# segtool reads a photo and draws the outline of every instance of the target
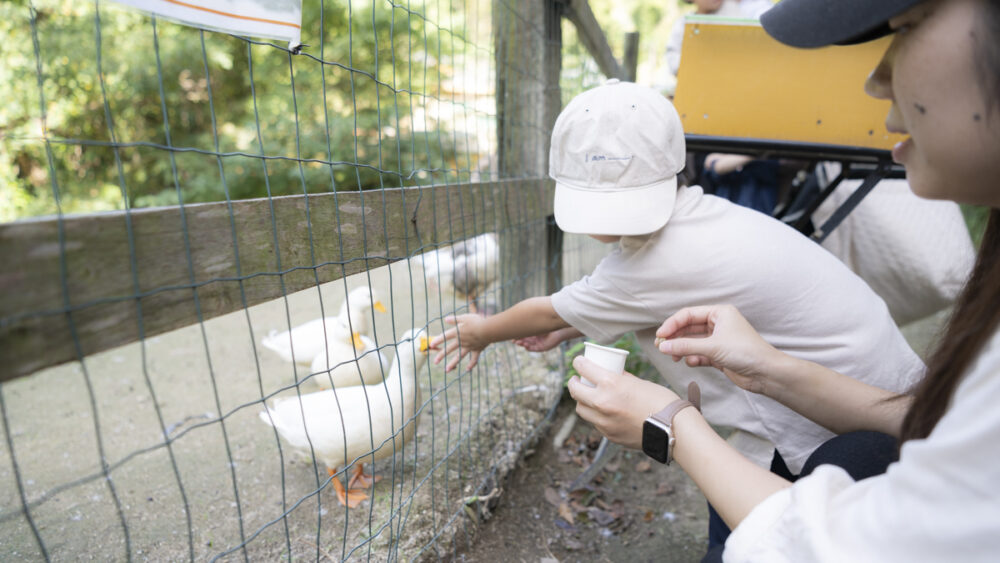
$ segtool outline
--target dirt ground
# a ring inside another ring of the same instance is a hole
[[[436,313],[450,308],[422,290],[404,263],[268,303],[93,356],[2,385],[0,429],[7,439],[0,448],[0,560],[203,560],[207,559],[273,561],[292,555],[296,559],[515,561],[697,561],[703,555],[707,531],[705,499],[680,469],[650,462],[637,452],[621,451],[612,456],[588,489],[567,494],[567,487],[590,462],[601,438],[586,422],[578,421],[561,447],[553,447],[553,439],[573,411],[574,403],[564,396],[547,430],[523,449],[559,395],[558,356],[533,357],[502,345],[473,372],[449,376],[436,366],[420,373],[425,402],[414,444],[375,468],[385,477],[359,511],[347,511],[334,503],[325,471],[282,452],[278,438],[258,419],[263,397],[294,393],[294,366],[253,345],[268,329],[293,326],[316,317],[318,296],[327,304],[340,304],[347,289],[368,284],[390,297],[389,314],[375,319],[378,342],[391,342],[403,329],[430,324],[433,332],[443,330]],[[943,315],[909,331],[915,350],[924,351]],[[567,272],[589,271],[596,260],[579,247],[563,262]],[[20,508],[27,501],[38,540]]]
[[[504,494],[490,520],[484,523],[472,548],[456,557],[460,561],[554,562],[559,561],[632,561],[683,562],[698,561],[703,554],[707,540],[707,508],[704,498],[684,472],[677,465],[663,466],[634,451],[621,450],[612,456],[588,488],[566,494],[566,489],[591,461],[601,437],[587,422],[579,420],[562,449],[553,447],[552,436],[573,412],[575,403],[567,397],[560,404],[553,429],[522,462],[506,484]]]
[[[439,560],[454,552],[452,538],[465,538],[473,518],[466,500],[489,493],[496,479],[506,476],[561,396],[561,380],[551,358],[532,355],[507,343],[491,347],[475,369],[444,373],[443,367],[426,363],[416,376],[421,395],[414,439],[374,466],[380,478],[359,508],[348,510],[337,504],[326,468],[298,454],[258,417],[265,403],[281,397],[314,391],[315,381],[303,380],[310,370],[290,363],[258,344],[269,330],[284,330],[337,310],[349,289],[369,285],[381,295],[389,312],[374,315],[374,339],[390,359],[395,356],[394,341],[409,327],[426,327],[432,335],[445,329],[440,316],[457,308],[452,296],[427,290],[420,269],[402,261],[252,307],[46,370],[0,385],[0,509],[0,561],[43,560],[232,560],[275,561],[285,558],[312,560]],[[591,268],[598,257],[566,267]],[[579,249],[570,256],[582,261]]]
[[[268,329],[293,326],[316,317],[318,291],[312,289],[191,326],[88,357],[85,362],[62,365],[4,384],[0,390],[0,434],[9,438],[0,445],[0,561],[77,559],[174,561],[192,559],[275,561],[290,556],[295,559],[438,559],[436,551],[447,549],[456,530],[464,528],[464,498],[477,495],[495,473],[506,474],[561,392],[559,376],[544,361],[505,343],[491,348],[475,369],[449,373],[427,362],[415,377],[421,392],[415,437],[373,468],[381,478],[360,507],[349,511],[336,503],[327,469],[294,451],[258,418],[265,401],[296,396],[295,381],[309,372],[254,344]],[[392,343],[404,329],[429,325],[431,334],[444,329],[434,313],[451,309],[411,281],[405,262],[348,279],[350,288],[370,284],[386,297],[388,312],[375,317],[377,341]],[[340,281],[322,286],[326,306],[339,307],[348,288]],[[314,381],[301,383],[301,393],[314,392]],[[25,499],[30,507],[30,522],[21,509]],[[389,343],[383,351],[391,358],[397,353]],[[109,479],[102,477],[102,462],[107,463]],[[383,392],[381,384],[373,384],[370,393]]]
[[[566,495],[565,490],[589,462],[599,442],[599,434],[583,420],[576,422],[571,436],[562,448],[553,448],[553,438],[576,405],[570,397],[564,395],[552,426],[508,479],[503,495],[488,520],[481,525],[474,542],[455,558],[460,561],[477,562],[496,561],[556,563],[562,561],[590,562],[651,561],[674,563],[700,561],[707,545],[707,506],[704,497],[685,473],[677,465],[663,466],[634,451],[622,450],[610,459],[588,490]],[[925,358],[946,318],[946,311],[902,328],[913,349]]]

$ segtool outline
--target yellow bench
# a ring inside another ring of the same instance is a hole
[[[681,117],[692,150],[724,150],[748,152],[772,152],[780,156],[800,156],[859,162],[888,160],[891,148],[903,136],[886,132],[884,122],[889,106],[888,101],[872,99],[863,92],[863,83],[886,49],[888,38],[855,46],[802,50],[783,45],[768,36],[756,21],[692,15],[687,19],[674,103]]]

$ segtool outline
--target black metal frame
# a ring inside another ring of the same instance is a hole
[[[890,150],[801,142],[687,134],[685,138],[688,151],[733,153],[750,155],[762,158],[800,159],[809,161],[812,166],[821,161],[836,161],[842,165],[840,174],[807,202],[802,210],[792,215],[784,215],[779,218],[820,244],[849,214],[880,181],[887,178],[904,178],[903,168],[892,163]],[[822,226],[814,229],[811,217],[818,207],[827,199],[843,180],[863,178],[862,184],[831,216]]]

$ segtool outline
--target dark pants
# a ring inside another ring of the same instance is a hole
[[[898,459],[898,448],[896,438],[882,433],[869,431],[858,431],[837,436],[827,441],[814,451],[807,460],[798,476],[792,475],[779,453],[775,451],[771,466],[771,472],[793,482],[797,479],[808,475],[818,466],[831,464],[845,469],[854,480],[859,480],[884,473],[889,465]],[[724,544],[731,531],[713,507],[709,503],[709,550],[702,562],[707,563],[721,562]]]

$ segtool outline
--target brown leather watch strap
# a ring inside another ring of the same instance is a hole
[[[679,399],[669,404],[662,410],[650,416],[668,427],[672,426],[672,419],[680,410],[689,406],[694,406],[700,413],[700,389],[696,383],[692,381],[688,387],[688,400]]]
[[[690,401],[696,409],[700,412],[701,408],[701,398],[700,389],[696,382],[691,381],[688,386],[687,397],[688,395],[688,401]]]
[[[654,419],[669,427],[671,426],[673,417],[682,409],[691,406],[695,406],[690,401],[679,399],[668,405],[662,410],[650,416]]]

